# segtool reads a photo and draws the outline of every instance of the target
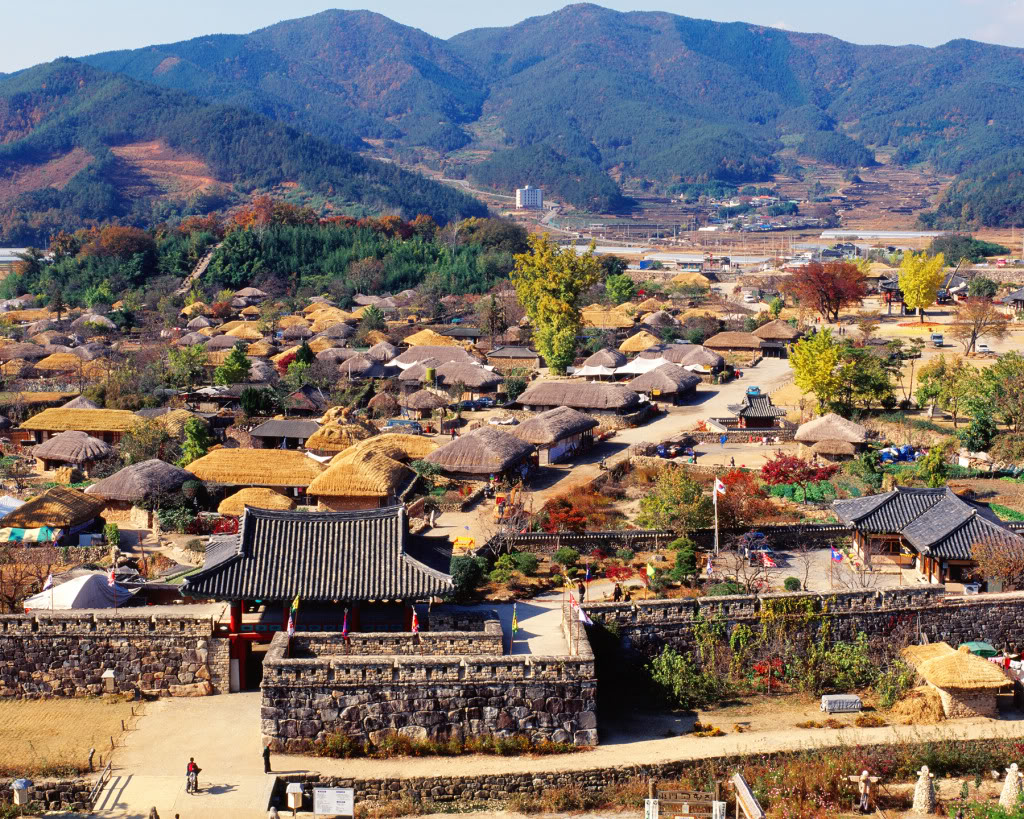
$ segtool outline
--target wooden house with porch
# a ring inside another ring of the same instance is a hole
[[[762,393],[757,386],[748,388],[741,403],[727,406],[728,411],[736,417],[737,421],[736,426],[741,429],[768,429],[776,427],[779,419],[787,415],[785,410],[774,406],[770,396]]]
[[[296,627],[303,632],[322,631],[402,632],[411,630],[413,604],[451,593],[453,585],[449,571],[452,547],[448,538],[410,535],[403,505],[349,512],[313,512],[275,511],[246,507],[237,534],[211,537],[202,570],[186,578],[182,585],[182,596],[231,602],[229,626],[232,690],[243,690],[259,686],[261,652],[253,650],[256,645],[269,643],[275,633],[286,628],[292,602],[299,600]]]
[[[102,409],[78,409],[61,407],[46,409],[32,416],[21,424],[21,429],[30,432],[34,443],[39,444],[60,433],[68,431],[84,432],[109,445],[116,445],[124,433],[140,421],[134,412],[126,410]]]
[[[911,565],[930,583],[963,582],[980,579],[973,549],[977,543],[993,544],[1009,553],[1024,555],[1024,538],[1007,528],[987,506],[966,501],[947,488],[916,488],[898,487],[891,492],[833,502],[833,509],[841,522],[852,530],[852,542],[866,563],[870,564],[873,555],[893,555],[901,565]],[[990,590],[995,591],[992,587],[995,581],[989,580]]]

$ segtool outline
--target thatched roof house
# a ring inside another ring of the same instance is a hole
[[[424,412],[428,413],[433,410],[442,408],[447,406],[449,402],[447,398],[427,390],[422,389],[401,397],[398,402],[400,406],[416,411],[422,416]]]
[[[472,364],[454,361],[450,361],[440,364],[436,369],[436,377],[444,384],[449,386],[457,384],[463,384],[467,391],[474,394],[479,393],[496,391],[503,381],[502,376],[478,364]]]
[[[845,441],[856,445],[863,444],[866,440],[867,428],[833,413],[829,413],[805,423],[799,426],[794,436],[795,441],[805,444],[812,444],[823,441],[830,440]]]
[[[699,345],[685,344],[663,344],[640,353],[638,357],[642,359],[663,359],[669,362],[683,367],[694,366],[713,372],[720,371],[726,363],[722,356]]]
[[[584,411],[593,415],[612,414],[620,415],[632,413],[641,407],[641,400],[638,394],[622,384],[573,381],[542,381],[532,385],[517,399],[520,405],[535,412],[565,406]]]
[[[245,507],[282,511],[294,510],[297,506],[293,500],[271,489],[254,487],[247,487],[229,496],[220,502],[217,508],[217,512],[222,515],[240,517],[244,514]]]
[[[404,369],[398,374],[397,379],[404,388],[408,389],[427,381],[428,371],[433,371],[431,383],[436,382],[436,369],[441,363],[438,359],[430,358],[412,365]]]
[[[341,361],[337,368],[340,374],[352,379],[378,378],[385,374],[384,368],[381,363],[362,354],[358,354]]]
[[[916,667],[917,672],[939,695],[946,718],[998,717],[996,694],[1000,688],[1009,686],[1013,683],[996,664],[972,654],[966,645],[955,651],[943,642],[946,651],[939,652],[936,645],[935,656],[920,662]]]
[[[432,438],[424,436],[398,432],[391,432],[354,443],[348,450],[335,456],[330,463],[332,464],[355,452],[372,451],[385,455],[395,460],[405,463],[423,459],[429,454],[437,449],[439,445]]]
[[[693,393],[701,382],[700,377],[687,371],[680,366],[669,363],[665,363],[629,381],[626,386],[635,392],[647,394],[654,400],[667,400],[677,403]]]
[[[47,353],[43,347],[37,344],[25,343],[12,343],[0,347],[0,361],[7,361],[18,359],[29,361],[37,361],[46,357]]]
[[[278,419],[267,420],[250,431],[256,448],[271,449],[299,449],[305,447],[309,438],[316,434],[321,426],[315,421],[307,419]]]
[[[139,528],[152,529],[157,525],[157,519],[152,509],[143,508],[144,502],[165,495],[178,493],[186,482],[197,480],[194,476],[185,470],[157,459],[151,459],[128,466],[107,478],[87,488],[87,494],[96,497],[103,505],[103,516],[106,521]]]
[[[670,281],[674,284],[686,287],[696,287],[709,288],[711,284],[711,280],[702,274],[697,272],[682,272],[673,277]]]
[[[787,322],[782,320],[776,319],[765,324],[755,330],[752,334],[765,341],[776,341],[786,343],[790,343],[799,339],[803,334]]]
[[[679,322],[670,314],[663,310],[657,310],[642,317],[642,324],[660,331],[666,328],[679,326]]]
[[[502,372],[511,369],[523,369],[535,370],[542,366],[542,360],[539,353],[527,346],[507,345],[500,345],[495,347],[486,354],[487,364]],[[519,328],[514,328],[507,331],[506,336],[514,330]]]
[[[306,449],[319,455],[334,454],[343,451],[355,443],[370,438],[377,434],[377,430],[369,423],[336,418],[331,418],[306,440]]]
[[[398,460],[371,448],[354,447],[333,458],[326,471],[317,476],[307,489],[308,494],[317,498],[320,508],[338,511],[375,508],[391,505],[399,501],[416,481],[416,473]]]
[[[619,346],[619,351],[626,353],[638,353],[657,345],[661,344],[661,340],[646,330],[641,330],[623,341]]]
[[[138,420],[137,416],[129,410],[48,408],[34,415],[22,423],[21,428],[32,432],[36,442],[40,443],[60,432],[75,430],[89,433],[109,444],[116,444],[124,432],[128,431]]]
[[[836,461],[847,460],[855,457],[857,453],[857,449],[855,445],[849,442],[840,440],[823,440],[812,445],[809,450],[812,457],[820,457],[827,460]]]
[[[44,471],[56,468],[66,464],[71,464],[84,470],[88,475],[88,469],[94,462],[104,459],[114,452],[113,447],[87,433],[78,431],[65,431],[51,437],[43,443],[34,447],[31,452],[37,462],[39,469]]]
[[[538,448],[539,452],[539,461],[541,465],[559,462],[590,446],[592,442],[592,430],[598,426],[598,421],[585,413],[564,406],[540,413],[510,429],[510,433],[517,438]]]
[[[0,528],[36,529],[45,527],[63,530],[65,535],[83,529],[93,522],[103,511],[103,503],[79,490],[60,486],[49,488],[0,519]]]
[[[397,399],[389,393],[385,392],[380,392],[368,401],[367,406],[373,413],[375,417],[391,417],[397,414],[400,409],[400,405]]]
[[[532,454],[534,447],[510,434],[491,427],[482,427],[453,440],[426,456],[425,460],[440,467],[446,474],[478,477],[496,475],[519,468]]]
[[[101,409],[98,405],[81,395],[73,399],[62,405],[60,409]]]
[[[761,350],[765,342],[751,333],[735,331],[725,331],[717,334],[704,341],[704,347],[717,352],[741,352],[746,353],[751,352],[755,353]]]
[[[470,364],[479,363],[479,359],[460,346],[417,345],[411,347],[403,352],[390,362],[403,369],[418,363],[433,359],[439,364],[454,361]]]
[[[387,341],[381,341],[369,348],[366,352],[366,356],[376,361],[383,363],[389,362],[399,354],[399,348]]]
[[[225,449],[213,450],[187,466],[186,470],[205,482],[225,486],[257,486],[295,490],[296,495],[307,487],[315,477],[324,470],[324,466],[304,453],[292,450],[268,449]]]
[[[442,335],[430,329],[424,329],[409,336],[402,340],[402,344],[410,348],[421,346],[454,347],[459,347],[461,350],[460,342],[450,337]]]
[[[319,389],[310,385],[305,385],[299,389],[285,396],[282,403],[286,412],[299,414],[316,415],[322,414],[328,407],[328,400]]]
[[[279,352],[279,348],[271,342],[265,339],[262,339],[248,345],[246,349],[247,357],[266,358]]]
[[[600,309],[584,309],[581,313],[583,324],[594,328],[611,330],[631,328],[634,324],[634,319],[624,311]]]
[[[331,347],[316,353],[317,360],[330,365],[336,365],[341,363],[360,354],[356,350],[340,347]]]
[[[583,361],[583,367],[602,367],[613,369],[627,364],[627,358],[622,352],[606,347],[594,353]]]

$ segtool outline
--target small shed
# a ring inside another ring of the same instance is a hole
[[[947,645],[948,652],[924,661],[917,666],[917,671],[929,686],[935,689],[939,695],[946,718],[998,717],[997,694],[999,689],[1011,685],[1011,681],[1000,666],[972,654],[967,646],[962,646],[955,652]]]
[[[593,442],[592,430],[598,426],[598,421],[585,413],[563,406],[540,413],[511,429],[511,435],[537,447],[540,465],[552,464],[572,458],[575,454],[589,448]]]
[[[36,460],[38,468],[42,471],[54,469],[69,464],[79,468],[86,476],[94,463],[111,455],[114,451],[113,447],[85,432],[73,431],[66,431],[58,434],[32,449],[32,455]]]
[[[142,508],[146,502],[160,496],[179,492],[185,482],[195,480],[194,476],[185,470],[157,459],[150,459],[129,466],[87,488],[85,493],[101,502],[103,518],[108,522],[115,522],[146,529],[154,529],[155,517],[152,509]]]
[[[853,456],[862,448],[866,440],[866,427],[832,413],[827,414],[800,425],[793,438],[802,445],[802,450],[808,450],[813,453],[825,455],[832,454],[843,456]],[[839,442],[847,445],[839,447]]]
[[[32,498],[0,519],[0,529],[12,528],[28,530],[46,528],[53,530],[60,530],[66,536],[87,529],[103,511],[103,502],[79,490],[59,486],[55,486]]]
[[[408,395],[401,397],[398,403],[409,411],[417,418],[429,417],[434,410],[447,407],[449,401],[444,397],[428,390],[422,389]]]
[[[633,379],[627,383],[628,388],[638,393],[646,394],[653,400],[662,400],[677,404],[693,394],[701,381],[700,377],[689,372],[679,365],[669,363],[665,363]]]
[[[355,443],[370,438],[377,434],[376,429],[369,424],[346,420],[344,421],[335,421],[325,424],[306,440],[306,450],[321,455],[332,455],[343,451]]]

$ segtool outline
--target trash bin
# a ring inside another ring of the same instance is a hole
[[[13,800],[15,805],[27,805],[29,802],[29,790],[32,786],[32,781],[24,778],[15,779],[11,786],[13,793]]]
[[[288,808],[294,812],[302,808],[303,796],[303,791],[301,783],[289,783],[286,788],[287,804]]]

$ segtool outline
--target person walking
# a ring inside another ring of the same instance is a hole
[[[264,769],[265,773],[271,773],[270,752],[269,744],[265,744],[262,753],[264,765]]]
[[[732,457],[730,459],[730,466],[731,468],[735,468],[735,459],[736,458]]]
[[[613,591],[613,601],[617,603],[622,600],[623,593],[621,585],[619,583],[615,583]]]

